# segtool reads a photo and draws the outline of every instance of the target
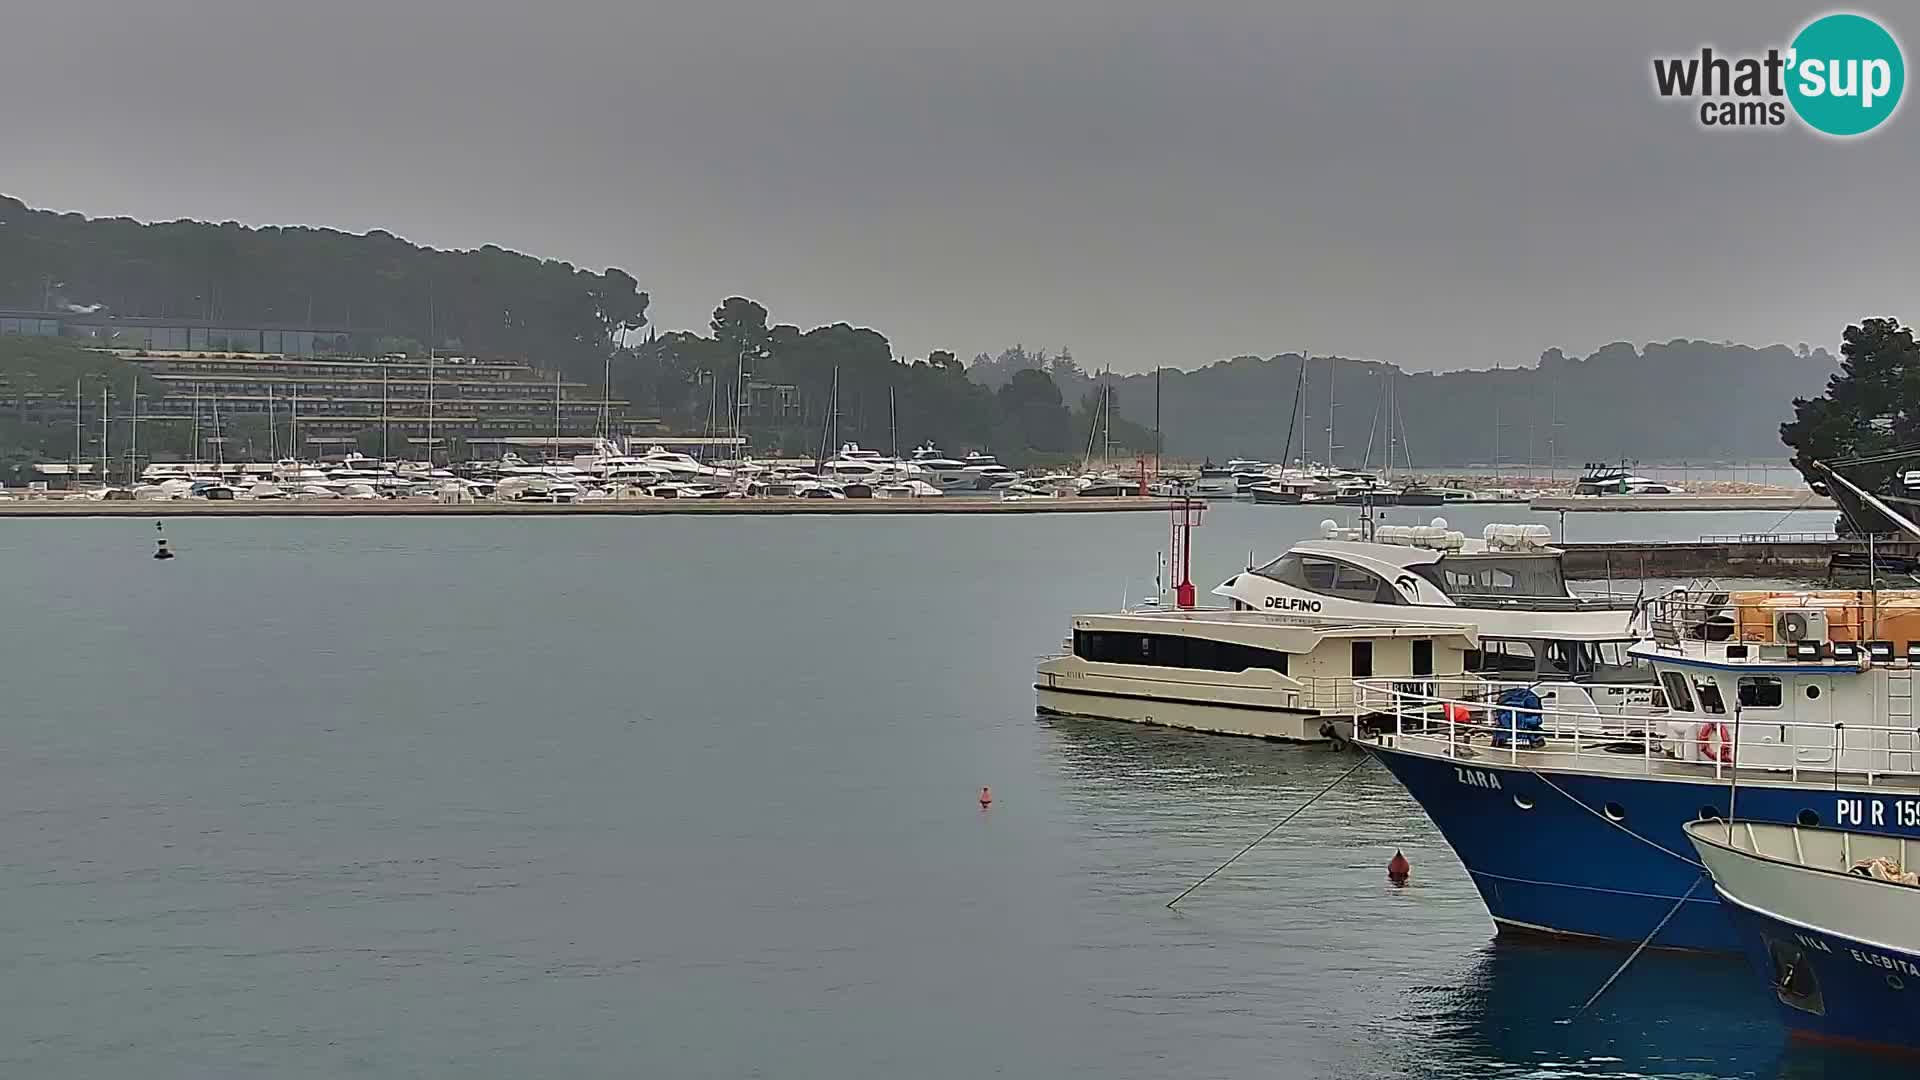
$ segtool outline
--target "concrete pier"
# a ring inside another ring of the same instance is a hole
[[[1865,541],[1803,538],[1709,538],[1691,542],[1634,542],[1568,543],[1560,545],[1567,552],[1564,565],[1567,577],[1579,580],[1706,577],[1825,578],[1834,569],[1837,556],[1842,569],[1864,568],[1869,549]],[[1920,557],[1920,542],[1876,540],[1872,552],[1883,574],[1904,572],[1901,568]]]
[[[1781,491],[1765,493],[1713,494],[1656,494],[1591,496],[1543,495],[1534,497],[1529,504],[1531,510],[1550,512],[1652,512],[1657,511],[1830,510],[1836,507],[1831,499],[1809,491]]]

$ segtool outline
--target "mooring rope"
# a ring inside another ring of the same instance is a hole
[[[1194,883],[1165,905],[1171,909],[1186,897],[1290,822],[1349,777],[1373,760],[1373,755],[1365,754],[1360,761],[1270,828],[1225,862]]]
[[[1521,767],[1576,805],[1586,810],[1607,824],[1660,851],[1693,867],[1704,869],[1703,863],[1680,854],[1628,828],[1573,796],[1560,787],[1544,774],[1529,766],[1522,765]]]
[[[1707,878],[1705,872],[1697,876],[1689,888],[1624,961],[1592,995],[1562,1023],[1569,1023],[1597,1001],[1625,971],[1668,923],[1671,919],[1692,896],[1700,883]]]

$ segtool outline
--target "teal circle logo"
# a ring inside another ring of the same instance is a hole
[[[1845,137],[1867,133],[1883,123],[1897,108],[1904,86],[1904,63],[1899,44],[1889,32],[1873,19],[1850,13],[1824,15],[1805,26],[1791,42],[1792,55],[1787,95],[1796,113],[1807,125],[1827,135]]]

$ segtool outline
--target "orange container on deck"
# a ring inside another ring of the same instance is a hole
[[[1833,590],[1797,592],[1737,592],[1728,597],[1736,618],[1736,641],[1787,644],[1794,638],[1783,631],[1794,622],[1784,617],[1799,613],[1798,624],[1807,628],[1803,639],[1854,642],[1875,640],[1892,641],[1899,647],[1910,641],[1920,641],[1920,596],[1910,589],[1888,592]]]

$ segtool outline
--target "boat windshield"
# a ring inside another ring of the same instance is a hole
[[[1581,641],[1562,639],[1518,639],[1487,637],[1482,640],[1481,648],[1467,652],[1466,671],[1508,678],[1532,675],[1541,677],[1607,683],[1649,683],[1655,680],[1651,664],[1628,653],[1634,640]]]
[[[1451,597],[1532,598],[1567,598],[1569,594],[1562,575],[1560,558],[1552,554],[1530,555],[1476,555],[1445,555],[1433,563],[1417,567],[1417,571]]]

